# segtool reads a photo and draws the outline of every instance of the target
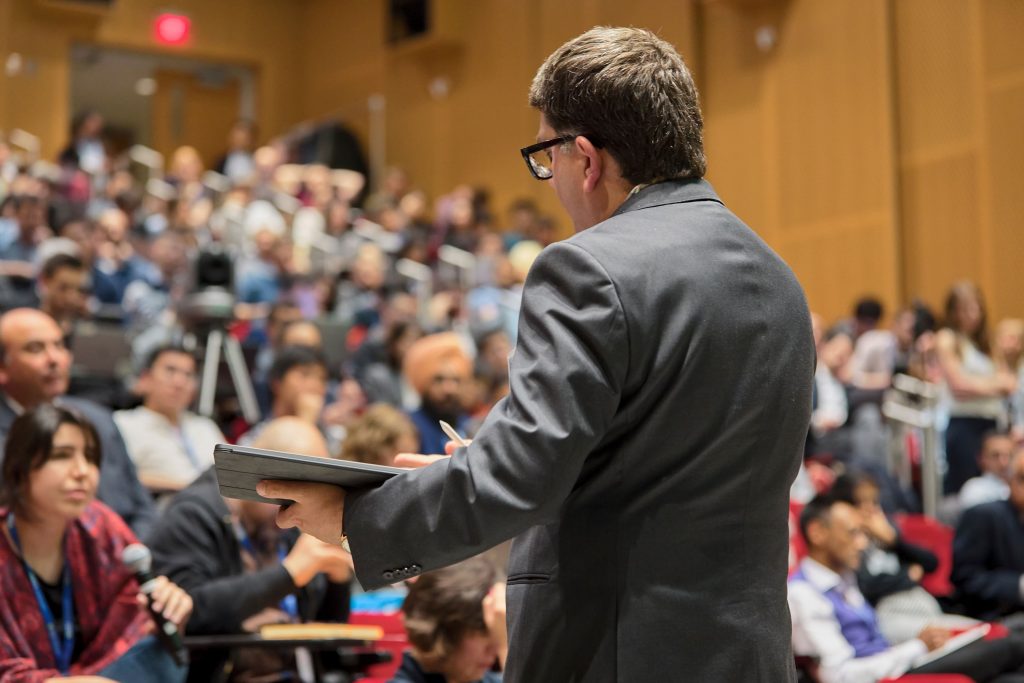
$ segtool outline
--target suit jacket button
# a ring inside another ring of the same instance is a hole
[[[422,567],[416,564],[412,564],[410,568],[412,575],[417,575],[422,571]]]
[[[395,574],[394,572],[389,570],[390,571],[384,571],[382,575],[385,580],[390,581],[394,578]]]

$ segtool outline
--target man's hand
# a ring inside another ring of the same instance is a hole
[[[928,626],[918,634],[917,639],[922,641],[926,646],[929,652],[933,651],[945,645],[951,636],[950,630],[944,628],[933,626]]]
[[[295,501],[290,505],[281,507],[277,515],[277,523],[280,528],[288,528],[295,527],[329,544],[340,545],[342,541],[342,519],[344,511],[345,493],[343,489],[334,485],[318,483],[271,480],[263,480],[257,487],[257,493],[266,498],[274,498]]]
[[[505,667],[508,651],[508,638],[506,616],[506,585],[503,581],[494,585],[483,600],[482,605],[483,616],[488,632],[498,651],[502,671]]]
[[[446,455],[429,455],[406,453],[400,453],[395,456],[394,461],[394,466],[415,469],[429,465],[451,455],[456,449],[463,446],[453,441],[448,441],[445,446]],[[470,444],[472,440],[466,440],[466,445]]]
[[[164,618],[173,623],[178,627],[182,628],[190,615],[193,607],[193,601],[189,594],[175,584],[171,582],[164,576],[158,576],[156,580],[156,585],[149,597],[153,608],[157,612],[162,614]],[[140,604],[145,605],[147,597],[140,593],[139,598]]]
[[[300,588],[305,586],[319,573],[325,573],[331,581],[338,583],[348,581],[352,573],[352,563],[351,556],[339,547],[324,542],[308,534],[301,534],[282,564],[291,576],[296,586]]]

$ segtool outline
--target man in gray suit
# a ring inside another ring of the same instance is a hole
[[[798,468],[810,417],[814,351],[808,307],[796,277],[769,247],[726,208],[706,181],[701,116],[692,77],[674,48],[645,30],[596,28],[560,47],[541,67],[531,87],[530,103],[540,111],[539,143],[522,150],[533,175],[552,184],[578,234],[541,252],[525,284],[517,347],[511,360],[510,395],[495,406],[470,446],[420,469],[393,478],[376,490],[348,491],[320,484],[264,482],[263,494],[297,501],[279,513],[279,522],[338,543],[347,535],[360,582],[370,589],[461,560],[513,536],[507,591],[510,648],[505,679],[517,683],[577,681],[775,682],[794,679],[786,595],[788,490]]]

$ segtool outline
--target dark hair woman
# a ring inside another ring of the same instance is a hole
[[[48,403],[22,414],[13,422],[6,442],[0,480],[0,662],[0,680],[34,682],[69,676],[60,680],[129,680],[144,683],[183,681],[186,669],[177,666],[150,635],[152,620],[142,606],[137,581],[120,560],[124,547],[138,542],[125,523],[111,510],[95,499],[101,455],[95,427],[75,413]],[[153,606],[181,628],[191,611],[191,597],[161,576],[152,595]]]

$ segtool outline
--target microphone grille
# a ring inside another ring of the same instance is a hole
[[[123,549],[121,558],[123,563],[135,572],[146,572],[150,570],[152,558],[149,549],[144,545],[136,543],[127,546]]]

